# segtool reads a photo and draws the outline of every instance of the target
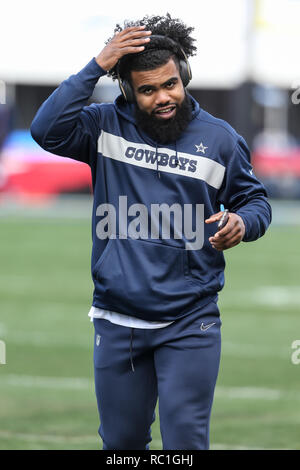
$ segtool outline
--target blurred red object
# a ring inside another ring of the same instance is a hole
[[[60,157],[45,151],[37,145],[31,136],[30,132],[26,130],[18,130],[12,132],[4,143],[0,161],[2,178],[2,184],[1,191],[20,198],[31,199],[52,197],[61,193],[73,192],[92,192],[91,177],[91,172],[88,165],[77,161],[70,158]]]
[[[289,175],[300,179],[300,148],[284,149],[280,150],[265,148],[262,147],[254,151],[252,155],[252,163],[256,174],[263,177],[282,177]]]

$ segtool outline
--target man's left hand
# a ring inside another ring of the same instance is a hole
[[[220,231],[216,232],[214,236],[209,238],[212,247],[219,251],[222,251],[231,248],[235,246],[241,242],[245,234],[245,226],[243,221],[241,217],[234,213],[228,213],[228,220],[226,224]],[[208,224],[218,222],[221,218],[224,212],[219,212],[214,214],[204,221]]]

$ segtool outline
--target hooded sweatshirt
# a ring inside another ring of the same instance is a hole
[[[205,224],[204,220],[219,211],[220,204],[241,216],[245,225],[244,242],[256,240],[264,234],[271,221],[271,210],[264,187],[255,176],[250,161],[250,152],[244,139],[227,123],[210,115],[189,95],[193,109],[191,121],[178,140],[167,145],[155,142],[136,125],[134,103],[127,103],[121,95],[112,103],[86,105],[100,77],[106,74],[93,58],[79,73],[64,81],[40,107],[31,125],[31,134],[38,144],[47,151],[87,163],[91,169],[94,199],[92,214],[92,241],[91,272],[94,285],[93,307],[118,312],[148,321],[168,322],[192,313],[217,297],[224,284],[225,255],[211,246],[208,238],[216,234],[217,224]]]

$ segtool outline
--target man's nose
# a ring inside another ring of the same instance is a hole
[[[168,103],[170,100],[170,98],[167,90],[162,89],[157,91],[155,99],[156,105],[168,104]]]

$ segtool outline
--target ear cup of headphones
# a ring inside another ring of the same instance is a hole
[[[184,88],[188,85],[192,77],[191,72],[190,66],[189,65],[185,60],[180,60],[180,65],[179,63],[180,69],[180,75]]]
[[[132,88],[130,84],[127,80],[123,80],[122,83],[123,91],[121,87],[121,90],[125,99],[129,102],[133,102],[134,100],[134,94]]]

